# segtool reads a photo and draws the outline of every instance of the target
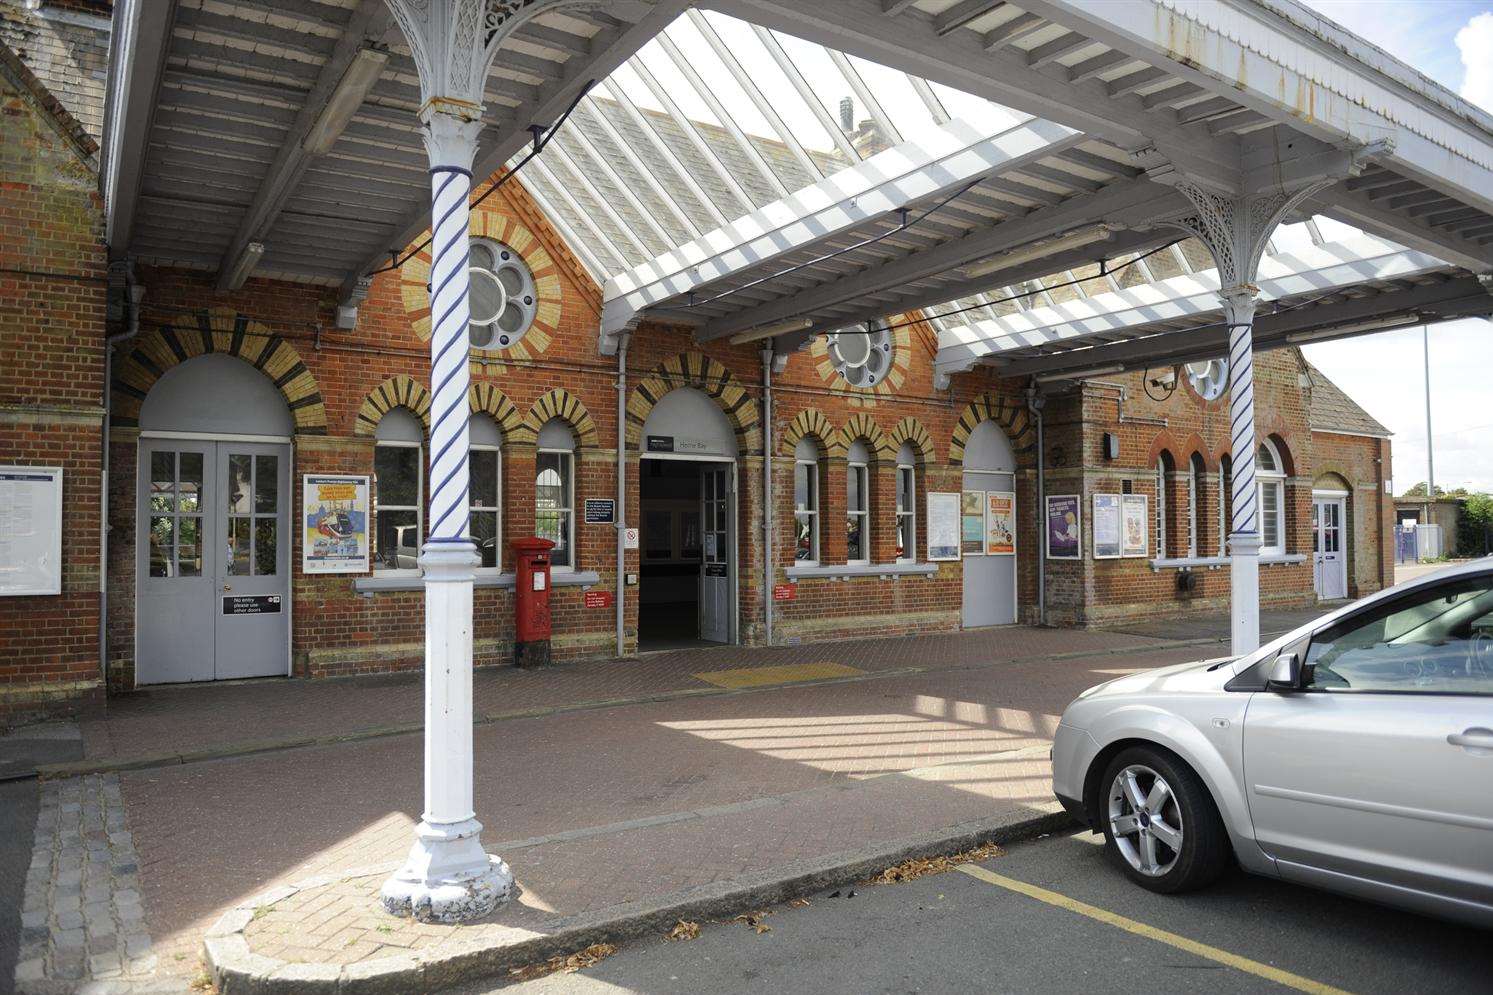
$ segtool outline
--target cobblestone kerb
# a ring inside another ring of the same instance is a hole
[[[680,919],[720,919],[824,889],[861,881],[905,860],[957,853],[988,842],[1009,843],[1068,828],[1073,822],[1064,812],[1013,821],[1009,817],[974,821],[867,848],[800,861],[770,871],[574,916],[556,916],[522,928],[485,926],[480,941],[447,943],[439,952],[389,955],[342,964],[296,962],[256,953],[249,926],[276,906],[299,895],[312,908],[320,894],[353,887],[366,892],[369,910],[377,906],[377,886],[394,865],[358,868],[340,875],[313,878],[259,895],[223,915],[204,937],[204,958],[221,995],[408,993],[436,992],[460,983],[482,979],[506,980],[509,969],[602,942],[615,942],[666,931]]]
[[[23,896],[21,941],[15,974],[15,990],[24,995],[50,995],[63,992],[126,993],[187,990],[184,981],[159,977],[142,904],[136,849],[127,824],[117,776],[106,773],[42,784],[35,840]]]

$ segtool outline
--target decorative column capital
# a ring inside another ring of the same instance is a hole
[[[475,156],[482,123],[478,118],[464,116],[459,105],[443,100],[426,102],[420,113],[422,138],[432,167],[458,168],[470,174]]]
[[[431,104],[442,102],[465,106],[473,119],[481,115],[486,76],[498,49],[517,28],[541,14],[557,11],[605,10],[611,0],[387,0],[410,48],[420,78],[422,94],[422,115]]]

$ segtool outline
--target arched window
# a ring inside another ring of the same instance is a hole
[[[916,454],[911,442],[904,442],[898,451],[896,471],[896,557],[899,562],[914,562],[917,557],[916,518]]]
[[[806,437],[799,440],[795,448],[794,489],[795,547],[795,559],[802,564],[817,564],[819,559],[819,448],[812,438]]]
[[[552,540],[556,544],[551,552],[551,568],[561,570],[575,569],[576,555],[574,547],[574,459],[575,439],[569,427],[561,419],[552,419],[542,427],[537,439],[535,494],[535,536]]]
[[[490,415],[479,413],[471,415],[469,426],[470,467],[469,504],[470,517],[469,532],[481,558],[481,568],[500,568],[502,547],[501,512],[501,452],[502,438],[501,431]]]
[[[1284,483],[1285,479],[1284,465],[1274,443],[1268,439],[1261,442],[1256,459],[1257,496],[1262,555],[1283,555],[1285,551]]]
[[[1155,470],[1156,502],[1156,545],[1157,555],[1164,558],[1172,554],[1168,546],[1169,533],[1168,526],[1168,498],[1169,478],[1174,465],[1169,453],[1163,452],[1158,457]]]
[[[1225,556],[1227,552],[1227,537],[1231,527],[1232,499],[1232,462],[1229,454],[1224,454],[1220,459],[1218,487],[1218,556]]]
[[[849,446],[847,462],[846,517],[847,563],[868,563],[870,542],[869,518],[870,496],[870,453],[864,442],[857,440]]]
[[[1195,557],[1200,555],[1203,548],[1206,519],[1204,508],[1207,493],[1206,482],[1206,466],[1200,454],[1194,453],[1191,458],[1188,485],[1188,503],[1189,525],[1188,556]]]
[[[378,571],[416,571],[423,534],[423,425],[414,413],[404,407],[395,407],[384,414],[375,430],[374,483],[375,547],[373,555],[374,569]]]

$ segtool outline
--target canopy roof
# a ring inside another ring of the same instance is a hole
[[[1153,222],[1186,209],[1178,193],[1151,178],[1171,169],[1221,191],[1270,187],[1326,170],[1342,177],[1311,200],[1310,211],[1475,273],[1493,269],[1493,120],[1351,34],[1286,0],[709,0],[615,0],[584,13],[544,14],[507,41],[490,78],[478,175],[493,173],[528,147],[530,125],[549,125],[596,79],[554,141],[524,169],[521,181],[607,291],[601,345],[648,313],[692,323],[701,339],[799,335],[917,308],[933,316],[946,350],[998,339],[1017,312],[1123,290],[1097,269],[1176,238]],[[112,254],[217,272],[222,286],[247,273],[342,286],[347,293],[428,225],[428,182],[415,120],[420,91],[408,51],[381,0],[119,0],[102,173]],[[1120,281],[1194,276],[1212,266],[1201,246],[1183,242],[1122,271]],[[1018,357],[1002,346],[978,353],[980,362],[1054,361],[1050,342]],[[1048,298],[1012,298],[1056,271]],[[963,362],[952,351],[939,360],[950,371]]]

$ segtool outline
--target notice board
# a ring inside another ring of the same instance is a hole
[[[62,548],[61,539],[63,487],[63,471],[60,467],[0,466],[0,596],[56,595],[61,593]]]

